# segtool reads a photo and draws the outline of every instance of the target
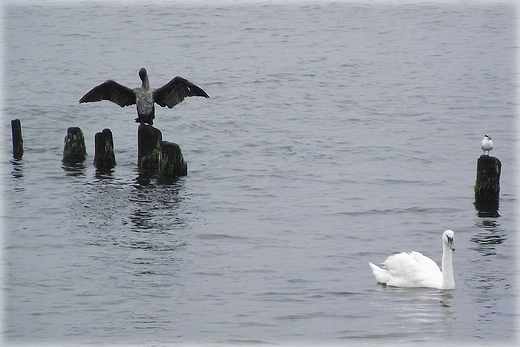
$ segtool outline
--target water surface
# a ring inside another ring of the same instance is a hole
[[[516,7],[511,4],[313,2],[270,4],[121,3],[116,5],[80,2],[47,4],[39,3],[4,5],[4,89],[1,187],[3,200],[3,334],[5,344],[85,344],[168,345],[177,343],[240,344],[346,344],[393,345],[512,344],[517,337],[517,242],[516,79]],[[131,87],[140,85],[137,73],[140,67],[147,67],[152,86],[160,86],[179,74],[205,89],[212,99],[191,98],[171,109],[157,108],[155,126],[163,132],[163,139],[179,144],[188,163],[188,176],[166,184],[138,173],[135,109],[106,102],[79,105],[77,101],[86,91],[109,78]],[[456,230],[455,291],[387,288],[376,284],[367,262],[379,263],[394,252],[417,250],[440,263],[442,231]],[[492,153],[502,161],[500,218],[479,218],[472,202],[480,140],[486,132],[495,139]],[[89,156],[83,167],[71,169],[61,165],[63,141],[68,126],[80,126],[86,135]],[[117,165],[111,174],[101,174],[92,166],[94,133],[110,127],[114,136]],[[10,160],[9,119],[21,119],[26,153],[21,161]]]

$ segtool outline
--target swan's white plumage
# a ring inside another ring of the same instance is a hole
[[[369,264],[376,278],[377,282],[396,287],[426,287],[444,289],[454,289],[455,285],[453,276],[452,257],[454,234],[452,230],[448,230],[443,233],[443,271],[441,271],[436,263],[431,259],[418,252],[405,252],[393,255],[387,258],[382,264],[382,268],[370,263]]]
[[[370,262],[370,264],[376,278],[379,283],[384,283],[390,286],[403,287],[438,287],[442,282],[442,273],[437,265],[434,261],[418,252],[404,252],[390,256],[383,264],[383,270]]]

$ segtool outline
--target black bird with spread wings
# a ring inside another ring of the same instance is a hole
[[[209,98],[208,94],[198,86],[179,76],[176,77],[162,87],[156,89],[150,88],[147,72],[145,68],[139,69],[139,76],[142,81],[142,86],[132,89],[122,85],[112,80],[108,80],[92,89],[79,100],[79,103],[91,102],[95,102],[103,100],[108,100],[117,104],[122,107],[136,104],[138,117],[134,120],[139,123],[152,125],[155,117],[155,111],[154,102],[163,107],[172,108],[181,102],[187,97],[198,96]]]

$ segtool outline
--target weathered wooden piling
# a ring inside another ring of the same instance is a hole
[[[99,170],[109,170],[113,168],[116,164],[114,151],[113,138],[111,130],[106,128],[99,132],[95,134],[95,155],[93,165]]]
[[[64,140],[63,162],[74,164],[75,163],[79,163],[85,161],[87,155],[85,141],[84,136],[82,130],[78,127],[69,127],[67,130],[67,135]]]
[[[145,125],[141,123],[138,128],[138,166],[144,169],[157,170],[160,155],[162,138],[162,134],[160,130],[150,125]]]
[[[23,144],[22,132],[21,127],[21,123],[19,119],[13,119],[15,120],[11,120],[12,135],[13,153],[13,158],[16,159],[22,159],[24,151]]]
[[[187,176],[187,164],[184,160],[180,147],[178,144],[166,141],[163,141],[161,145],[161,154],[159,162],[159,174],[166,177]]]
[[[184,159],[179,145],[168,141],[162,141],[162,132],[150,125],[146,125],[140,124],[138,128],[138,166],[143,169],[157,171],[161,176],[168,177],[187,176],[187,164]]]
[[[499,159],[495,157],[487,155],[481,155],[477,161],[477,175],[474,188],[475,198],[475,207],[479,212],[479,216],[493,217],[499,216],[498,211],[499,203],[500,183],[501,167],[502,165]]]

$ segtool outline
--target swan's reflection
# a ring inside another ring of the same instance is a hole
[[[411,323],[429,323],[440,322],[447,323],[452,322],[455,318],[452,311],[453,291],[427,288],[400,288],[383,286],[379,285],[379,290],[383,295],[382,301],[386,307],[385,310],[389,310],[395,314],[401,319],[407,320]]]

